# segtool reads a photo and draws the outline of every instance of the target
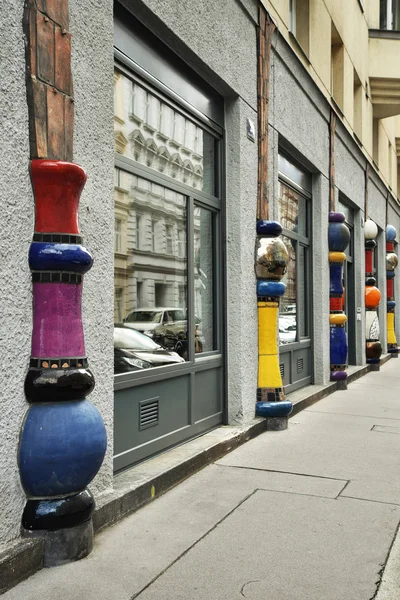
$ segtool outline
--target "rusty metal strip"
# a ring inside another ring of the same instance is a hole
[[[269,200],[268,187],[268,126],[269,104],[272,37],[276,27],[268,14],[261,5],[259,11],[258,44],[258,152],[259,156],[258,161],[258,187],[257,210],[257,219],[268,219],[268,204]]]

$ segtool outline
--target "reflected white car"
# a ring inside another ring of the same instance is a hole
[[[279,315],[279,340],[281,344],[292,343],[296,341],[296,334],[297,330],[296,317],[292,315],[285,315]]]

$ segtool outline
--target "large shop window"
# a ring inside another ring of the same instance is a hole
[[[116,166],[115,171],[115,309],[114,320],[115,374],[126,373],[186,362],[206,353],[220,350],[221,341],[217,321],[215,276],[217,268],[217,252],[219,221],[216,168],[218,154],[217,139],[215,135],[124,69],[117,66],[114,77]]]
[[[284,385],[289,392],[310,382],[312,373],[311,345],[312,331],[312,307],[311,242],[311,177],[290,161],[283,155],[279,155],[279,221],[283,228],[282,238],[288,251],[289,257],[287,271],[282,281],[286,284],[286,291],[280,302],[279,323],[280,367]]]

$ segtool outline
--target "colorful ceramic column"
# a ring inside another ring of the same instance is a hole
[[[347,374],[346,370],[347,362],[347,339],[345,327],[347,318],[343,310],[343,265],[346,258],[344,251],[347,247],[350,239],[350,233],[348,228],[345,223],[345,214],[338,212],[329,212],[328,238],[330,273],[330,358],[331,380],[337,381],[340,389],[347,389]]]
[[[77,217],[79,197],[86,179],[85,171],[76,164],[59,161],[33,160],[31,164],[31,177],[36,203],[35,231],[29,254],[29,264],[32,272],[33,292],[33,327],[31,360],[25,383],[25,393],[30,406],[23,422],[18,453],[21,482],[28,498],[22,518],[23,528],[29,532],[41,532],[45,540],[44,563],[48,566],[83,557],[90,552],[92,545],[92,528],[91,517],[94,507],[94,500],[87,487],[101,466],[106,448],[106,431],[101,417],[95,406],[85,398],[94,389],[94,380],[86,357],[81,314],[81,303],[83,275],[91,268],[93,260],[89,251],[82,246]]]
[[[256,415],[268,418],[269,422],[268,427],[275,429],[283,429],[287,427],[287,418],[292,409],[292,403],[285,399],[279,365],[278,336],[279,306],[279,299],[284,294],[286,287],[281,280],[286,271],[288,259],[288,252],[282,240],[278,238],[282,231],[281,225],[274,221],[259,220],[257,224],[256,264],[257,288],[259,346],[258,367],[258,381],[256,411]]]
[[[395,249],[394,245],[397,234],[396,229],[391,225],[387,225],[386,232],[386,265],[387,287],[387,349],[393,358],[397,358],[399,351],[395,330],[395,300],[394,285],[395,269],[398,265],[398,258],[394,251]]]
[[[30,172],[35,202],[35,228],[29,252],[29,265],[32,272],[33,304],[33,327],[30,365],[25,379],[25,392],[29,407],[21,427],[18,454],[20,477],[27,499],[22,518],[22,524],[25,535],[43,537],[43,566],[52,566],[85,557],[92,548],[93,529],[91,516],[94,508],[94,499],[87,487],[101,467],[106,448],[106,432],[100,413],[86,398],[94,388],[94,378],[89,368],[85,348],[81,311],[83,276],[92,267],[93,255],[83,246],[78,224],[78,204],[86,179],[85,171],[73,161],[74,101],[70,59],[71,37],[68,31],[68,2],[36,2],[29,0],[25,3],[24,28],[26,39],[26,74],[30,147]]]
[[[378,234],[378,229],[376,224],[369,217],[365,222],[364,230],[365,236],[365,268],[366,280],[365,297],[366,319],[366,359],[367,363],[373,365],[374,370],[379,370],[380,358],[382,351],[381,344],[379,340],[380,334],[379,322],[377,310],[380,302],[381,295],[379,290],[376,286],[374,263],[374,251],[377,245],[375,239]]]

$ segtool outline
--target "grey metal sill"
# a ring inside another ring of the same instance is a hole
[[[396,39],[400,39],[400,31],[394,30],[373,29],[369,29],[369,37],[372,38]]]
[[[167,365],[144,370],[139,372],[130,372],[114,375],[114,391],[124,389],[175,377],[185,376],[191,373],[222,366],[223,362],[221,354],[217,353],[204,357],[200,360],[190,361],[174,365]]]

